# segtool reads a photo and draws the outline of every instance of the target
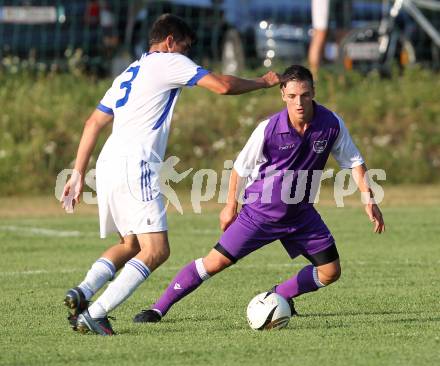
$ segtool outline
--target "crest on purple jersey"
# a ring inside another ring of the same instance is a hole
[[[327,145],[327,140],[317,140],[313,142],[313,151],[319,154],[322,153],[325,149]]]

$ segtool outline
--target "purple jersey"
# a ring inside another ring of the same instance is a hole
[[[363,163],[362,157],[353,142],[341,118],[331,111],[314,102],[314,117],[302,137],[291,124],[289,120],[287,109],[281,111],[259,125],[233,165],[239,176],[248,178],[245,193],[243,210],[251,216],[266,221],[285,223],[294,223],[304,218],[304,215],[315,211],[313,207],[314,186],[320,182],[320,177],[331,152],[342,168],[352,168]]]

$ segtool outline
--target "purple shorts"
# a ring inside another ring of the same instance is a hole
[[[303,215],[300,221],[294,224],[285,224],[263,221],[256,217],[251,217],[249,213],[241,211],[237,218],[227,229],[220,238],[217,249],[232,260],[236,261],[246,256],[256,250],[276,240],[280,240],[286,251],[292,259],[300,255],[302,255],[309,259],[319,253],[329,250],[330,256],[333,260],[338,258],[335,242],[329,230],[315,209],[313,208]]]

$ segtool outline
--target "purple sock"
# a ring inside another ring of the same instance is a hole
[[[301,269],[296,275],[284,282],[276,286],[275,292],[280,295],[287,299],[293,298],[305,293],[315,291],[324,286],[321,282],[320,284],[317,274],[316,269],[312,264]]]
[[[209,278],[209,276],[204,268],[202,260],[199,259],[190,263],[180,270],[180,272],[176,275],[160,298],[152,307],[152,308],[160,311],[163,317],[167,313],[171,306],[196,289],[201,285],[203,281]]]

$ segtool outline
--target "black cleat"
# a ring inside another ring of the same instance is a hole
[[[84,294],[78,286],[67,291],[64,301],[64,305],[69,309],[69,315],[67,318],[70,325],[75,332],[77,329],[77,321],[78,317],[82,312],[88,308],[89,302],[85,298]]]
[[[296,310],[294,306],[294,302],[292,298],[288,299],[287,300],[287,301],[289,305],[291,312],[291,316],[298,316],[298,312]]]
[[[71,313],[70,312],[67,318],[67,319],[73,331],[77,331],[77,324],[78,316]]]
[[[85,334],[89,332],[104,336],[111,336],[115,334],[109,321],[107,315],[106,317],[93,319],[89,314],[88,310],[86,310],[78,316],[77,325],[77,329],[80,333]]]
[[[162,317],[158,312],[152,309],[147,309],[149,310],[143,310],[139,313],[133,318],[133,322],[138,323],[156,323],[161,321]]]
[[[288,302],[291,312],[291,316],[297,316],[299,315],[294,306],[294,302],[292,298],[286,299],[287,303]],[[276,293],[276,287],[278,286],[274,286],[267,292],[272,293]]]

